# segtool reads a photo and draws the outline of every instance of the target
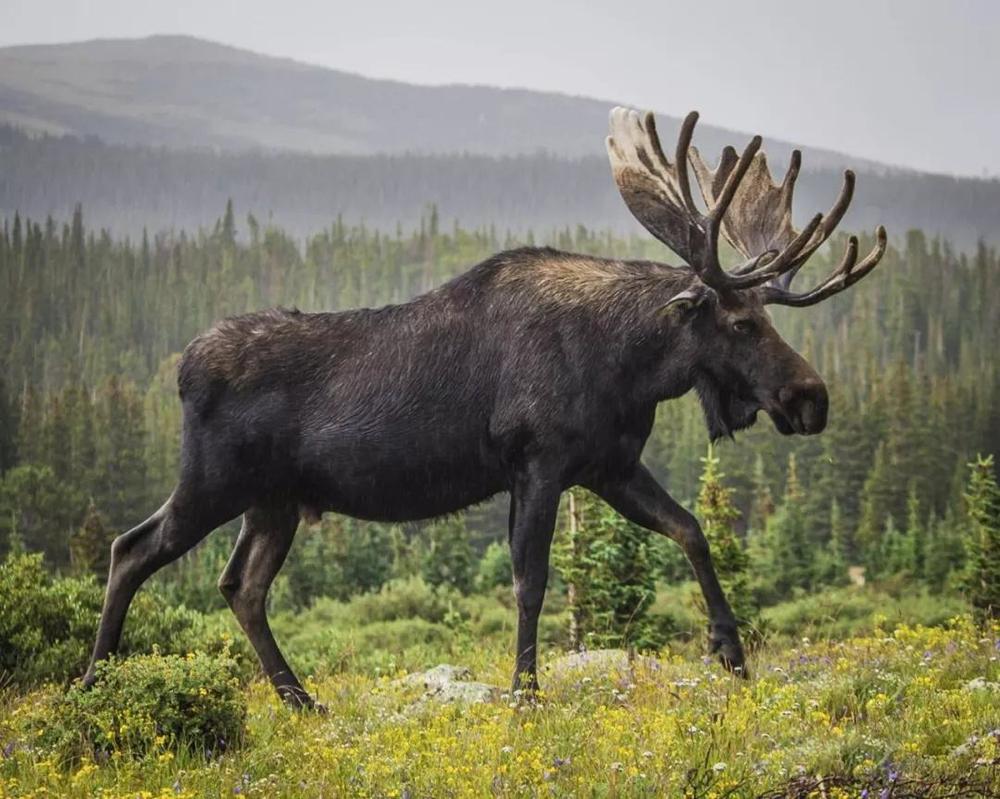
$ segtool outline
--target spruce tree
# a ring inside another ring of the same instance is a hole
[[[17,463],[17,441],[18,417],[16,405],[8,392],[8,388],[4,378],[0,375],[0,477]]]
[[[43,430],[44,420],[43,415],[42,400],[35,388],[29,384],[25,388],[22,394],[20,407],[19,422],[16,439],[16,449],[20,463],[41,465],[44,461],[43,456]]]
[[[97,416],[95,431],[97,445],[93,499],[106,515],[108,525],[113,529],[121,531],[141,521],[149,512],[146,480],[145,431],[142,402],[134,386],[112,375],[101,387],[98,393]]]
[[[100,577],[106,576],[110,562],[110,548],[115,534],[108,530],[99,512],[91,499],[86,511],[82,524],[69,538],[70,563],[74,571],[81,574],[94,574]]]
[[[16,538],[28,551],[43,552],[49,565],[59,568],[69,563],[68,541],[79,513],[74,504],[74,493],[57,479],[50,467],[24,463],[8,471],[0,482],[0,546],[9,546]]]
[[[708,541],[719,580],[725,590],[737,619],[744,625],[754,625],[759,609],[750,591],[748,575],[749,559],[735,530],[735,522],[741,516],[733,503],[730,490],[723,482],[723,475],[719,467],[719,460],[710,444],[706,455],[702,460],[704,466],[700,480],[701,484],[696,507],[696,512]]]
[[[570,617],[570,636],[573,647],[646,646],[658,643],[650,639],[647,612],[655,596],[653,569],[647,552],[648,532],[625,520],[593,494],[575,487],[568,494],[565,522],[557,534],[553,550],[553,564],[567,588]]]
[[[758,453],[755,459],[753,475],[753,491],[748,530],[749,537],[762,532],[766,529],[767,520],[774,512],[775,506],[769,482],[765,472],[763,456]]]
[[[883,561],[884,545],[882,538],[888,516],[891,512],[893,496],[895,492],[895,483],[898,478],[889,460],[890,456],[887,446],[882,441],[876,450],[873,464],[864,485],[862,494],[861,517],[856,537],[860,556],[869,577],[876,575]]]
[[[425,527],[423,531],[425,546],[422,561],[422,575],[425,581],[433,586],[448,585],[464,593],[469,593],[473,586],[475,564],[464,515],[453,515],[435,521]]]
[[[900,532],[891,513],[886,518],[881,538],[881,544],[878,556],[875,562],[871,564],[874,577],[887,577],[903,574],[907,569],[909,558],[909,553],[904,534]]]
[[[915,480],[911,482],[907,498],[907,521],[904,537],[906,550],[905,555],[905,570],[911,577],[922,578],[924,574],[927,544],[926,533],[922,517],[922,510]]]
[[[993,455],[985,457],[979,455],[975,461],[969,464],[971,472],[965,497],[968,521],[967,536],[967,570],[964,581],[967,596],[977,617],[981,620],[1000,618],[1000,492],[995,475]]]
[[[755,592],[760,598],[770,601],[776,601],[787,597],[795,590],[805,588],[810,584],[816,570],[815,544],[809,541],[801,487],[798,480],[795,455],[791,454],[789,458],[785,493],[774,514],[770,517],[764,536],[753,542],[752,552]]]
[[[818,575],[824,583],[837,586],[846,584],[849,580],[849,546],[846,528],[840,504],[837,500],[832,499],[829,515],[830,523],[830,538],[820,558],[817,568]]]

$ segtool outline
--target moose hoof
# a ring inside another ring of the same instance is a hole
[[[329,712],[325,705],[317,702],[303,689],[296,687],[287,687],[289,688],[279,689],[279,695],[286,706],[293,710],[304,712],[309,712],[321,715],[325,715]]]
[[[709,638],[709,649],[711,654],[717,655],[724,668],[736,675],[743,678],[748,678],[749,674],[745,661],[745,657],[738,633],[735,626],[725,625],[711,627]]]

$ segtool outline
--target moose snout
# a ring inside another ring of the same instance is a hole
[[[795,434],[810,435],[820,433],[826,426],[829,401],[827,390],[822,380],[817,377],[786,385],[778,391],[778,400],[784,415]]]

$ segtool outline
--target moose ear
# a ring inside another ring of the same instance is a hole
[[[707,292],[695,290],[685,290],[674,296],[662,307],[661,312],[664,315],[680,319],[699,308],[708,298]]]

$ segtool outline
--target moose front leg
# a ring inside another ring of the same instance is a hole
[[[511,495],[509,525],[509,539],[512,562],[514,592],[518,609],[517,648],[512,690],[537,690],[537,627],[547,585],[550,550],[558,508],[560,492],[558,482],[547,478],[538,469],[529,469],[517,476]]]
[[[628,478],[604,482],[592,488],[625,518],[648,529],[669,536],[681,546],[692,567],[705,599],[709,617],[709,637],[710,651],[717,654],[726,668],[742,676],[747,676],[744,655],[737,628],[736,620],[717,578],[711,557],[708,543],[695,517],[676,502],[656,481],[645,467],[639,464]]]

